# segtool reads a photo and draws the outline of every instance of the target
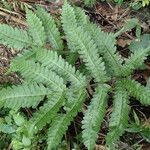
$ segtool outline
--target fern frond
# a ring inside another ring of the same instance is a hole
[[[125,129],[128,123],[128,117],[130,109],[129,104],[128,106],[129,100],[128,94],[123,88],[119,87],[120,86],[116,84],[117,87],[116,88],[115,97],[114,95],[113,109],[109,123],[109,131],[106,137],[106,143],[109,147],[113,149],[113,147],[115,143],[119,138],[125,131]]]
[[[25,77],[25,81],[32,82],[42,83],[46,85],[52,89],[52,90],[57,91],[61,91],[65,90],[66,87],[65,86],[63,82],[63,79],[59,77],[56,73],[51,71],[46,67],[40,66],[42,65],[38,63],[34,63],[36,62],[30,60],[26,61],[22,61],[24,60],[14,63],[16,62],[14,62],[11,67],[10,70],[15,71],[19,71],[23,77],[24,79]]]
[[[59,57],[56,51],[39,50],[37,53],[36,59],[43,64],[42,65],[42,66],[46,66],[51,70],[55,72],[60,76],[64,78],[64,80],[69,81],[73,82],[72,83],[72,86],[77,87],[85,87],[86,85],[86,78],[78,71],[76,71],[75,67],[74,67],[69,64],[60,56]]]
[[[145,87],[141,85],[141,84],[134,80],[129,79],[125,79],[121,81],[121,83],[126,89],[130,94],[130,95],[134,97],[138,100],[139,100],[141,104],[146,105],[150,105],[150,95],[149,91],[145,89]]]
[[[85,65],[90,72],[92,77],[94,77],[96,82],[98,82],[102,83],[108,81],[109,79],[106,74],[105,67],[104,61],[103,63],[101,56],[100,58],[99,55],[98,55],[96,46],[93,41],[90,37],[87,32],[83,31],[82,28],[77,28],[75,31],[76,34],[72,34],[72,32],[71,31],[70,38],[74,38],[73,44],[74,43],[78,52],[85,63]]]
[[[7,46],[11,48],[14,48],[20,50],[20,49],[30,47],[32,45],[33,45],[32,39],[29,37],[26,31],[16,28],[14,28],[5,24],[0,24],[0,43]]]
[[[69,19],[68,16],[70,16],[70,15],[75,17],[73,9],[69,4],[65,4],[62,9],[62,19],[63,27],[67,37],[68,43],[71,42],[70,46],[71,45],[73,45],[73,49],[76,49],[81,56],[81,57],[85,63],[85,64],[87,68],[91,73],[91,74],[95,79],[98,82],[104,82],[108,80],[105,69],[105,66],[103,62],[102,63],[102,58],[99,57],[97,48],[94,42],[91,38],[87,31],[86,33],[81,27],[72,26],[72,28],[67,28],[67,23],[70,24],[71,24],[70,20],[67,19]]]
[[[17,86],[9,87],[6,89],[2,89],[0,92],[0,103],[5,107],[16,109],[22,107],[36,107],[43,98],[47,95],[51,95],[52,93],[49,89],[45,88],[42,84],[31,83],[33,84],[25,84]]]
[[[67,36],[68,31],[70,32],[74,30],[74,28],[78,27],[77,26],[77,22],[74,10],[75,9],[68,4],[66,2],[63,6],[63,9],[61,18],[62,26],[66,36]],[[69,38],[67,38],[67,44],[70,51],[74,53],[77,52],[74,46],[71,41],[73,40]]]
[[[88,18],[84,13],[84,12],[81,8],[77,7],[74,7],[74,12],[72,13],[74,13],[77,26],[79,26],[87,23],[88,19]],[[77,61],[78,55],[77,50],[76,49],[72,43],[70,39],[70,41],[69,43],[69,39],[67,39],[68,41],[68,46],[70,50],[70,53],[68,57],[70,59],[67,59],[68,62],[75,63],[76,59]]]
[[[43,46],[45,43],[45,38],[46,40],[44,28],[41,21],[32,11],[28,10],[27,9],[26,19],[27,17],[28,29],[30,34],[33,40],[37,46]]]
[[[84,116],[84,118],[82,122],[83,125],[82,126],[83,131],[82,134],[84,135],[82,135],[84,143],[88,150],[93,150],[94,148],[97,137],[98,132],[100,128],[100,125],[103,120],[103,118],[105,114],[107,103],[107,99],[106,101],[107,95],[107,94],[109,87],[105,85],[104,85],[97,87],[97,88],[92,100],[91,99],[91,103],[88,108]]]
[[[115,43],[116,45],[116,40],[113,34],[109,33],[109,34],[102,31],[101,30],[97,25],[92,23],[88,23],[88,24],[84,26],[85,30],[87,30],[91,35],[91,36],[95,42],[98,47],[98,53],[102,55],[103,55],[104,61],[105,59],[106,65],[108,66],[107,68],[111,71],[109,72],[113,75],[119,76],[121,73],[122,63],[123,61],[117,51],[116,48]]]
[[[86,93],[86,91],[84,90],[80,90],[79,92],[78,90],[78,95],[76,95],[76,99],[73,100],[71,104],[69,110],[68,108],[66,114],[61,114],[63,115],[58,116],[54,119],[48,132],[48,141],[47,139],[48,146],[48,150],[50,150],[57,147],[66,131],[68,128],[68,127],[73,119],[81,109],[81,107],[85,99]]]
[[[47,150],[49,150],[56,149],[58,145],[61,141],[62,138],[66,131],[67,131],[68,127],[73,119],[72,117],[70,121],[70,118],[66,118],[69,116],[63,115],[59,115],[54,118],[50,128],[49,127],[48,135],[47,144],[48,146]]]
[[[52,47],[53,48],[58,50],[62,50],[63,48],[63,43],[61,39],[60,32],[58,30],[58,28],[57,28],[54,20],[50,14],[46,12],[43,8],[39,7],[37,7],[36,15],[37,13],[37,15],[41,20],[43,24],[45,31],[48,43],[49,41]]]
[[[65,3],[62,8],[62,16],[61,17],[63,29],[66,34],[68,31],[72,32],[70,31],[77,27],[76,14],[75,16],[74,8],[70,5],[67,3]]]
[[[39,110],[34,113],[32,118],[30,119],[28,123],[29,125],[29,132],[34,133],[35,133],[35,129],[36,127],[37,130],[41,130],[46,124],[51,122],[53,118],[59,110],[59,108],[63,105],[64,101],[65,103],[64,92],[59,92],[61,93],[54,93],[56,94],[48,97],[48,102],[47,102],[42,106],[39,108]]]
[[[126,76],[127,76],[131,74],[135,69],[137,69],[142,66],[142,65],[144,61],[147,57],[148,55],[149,50],[150,52],[150,47],[148,47],[148,48],[135,51],[133,54],[132,53],[130,58],[126,60],[125,64],[123,66],[122,71],[123,69],[122,73],[124,73],[121,75]]]
[[[86,15],[85,14],[84,10],[83,10],[79,7],[74,7],[75,17],[76,15],[76,21],[78,25],[80,25],[87,24],[89,20],[88,16]]]

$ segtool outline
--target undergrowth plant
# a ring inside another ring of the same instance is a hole
[[[28,25],[27,30],[23,30],[9,26],[5,24],[0,24],[0,43],[9,47],[22,51],[12,61],[7,73],[14,72],[18,73],[22,79],[20,84],[1,89],[0,94],[0,107],[2,111],[7,108],[8,114],[1,122],[0,131],[11,134],[11,143],[14,150],[22,149],[27,150],[38,149],[37,147],[43,140],[47,140],[46,150],[51,150],[56,149],[74,118],[82,109],[83,104],[86,100],[90,102],[84,115],[82,123],[82,141],[88,150],[93,150],[95,145],[100,128],[106,113],[109,98],[113,96],[113,107],[109,122],[109,130],[106,139],[106,146],[111,149],[115,149],[115,144],[124,133],[128,124],[130,109],[130,97],[133,97],[144,105],[150,105],[150,93],[146,88],[136,81],[132,79],[132,74],[134,70],[139,68],[144,65],[144,61],[147,57],[150,51],[150,47],[133,52],[128,59],[124,58],[118,53],[116,45],[116,37],[124,31],[128,29],[132,28],[133,24],[129,24],[120,31],[114,34],[103,32],[97,25],[90,22],[84,11],[77,7],[73,7],[66,3],[62,6],[61,22],[64,33],[63,38],[67,41],[67,45],[64,45],[59,31],[53,18],[42,8],[39,7],[33,12],[29,9],[26,16]],[[91,86],[94,92],[91,98],[89,98],[87,92],[89,85]],[[75,62],[80,57],[81,69]],[[26,112],[33,112],[26,115],[23,110],[29,110]],[[42,133],[47,135],[43,138]],[[6,128],[10,130],[5,130]]]

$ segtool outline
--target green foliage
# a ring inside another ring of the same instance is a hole
[[[10,87],[9,87],[6,89],[2,89],[0,92],[0,107],[7,107],[15,109],[22,107],[36,107],[40,101],[44,98],[45,95],[49,95],[53,93],[49,90],[51,89],[46,88],[41,84],[38,85],[37,83],[32,83],[30,84],[26,84]]]
[[[50,150],[54,148],[59,144],[61,140],[63,135],[67,129],[73,119],[77,114],[78,111],[81,111],[81,106],[82,106],[86,96],[86,94],[85,90],[82,90],[78,91],[74,97],[73,97],[68,98],[68,100],[73,101],[67,105],[66,112],[67,113],[59,116],[55,117],[52,123],[52,127],[49,129],[48,136],[48,142],[47,140],[48,145],[48,149]],[[73,100],[70,100],[70,98],[72,99],[73,98]]]
[[[44,28],[42,24],[42,22],[32,11],[28,10],[27,11],[27,15],[26,15],[28,26],[29,33],[32,38],[34,43],[39,46],[43,46],[45,42],[45,37],[46,39],[45,35]]]
[[[109,34],[105,33],[98,28],[97,25],[90,23],[84,27],[90,32],[90,33],[98,47],[98,53],[101,55],[103,55],[103,58],[106,63],[107,67],[107,71],[117,76],[120,75],[122,65],[121,65],[123,60],[122,60],[120,55],[116,52],[116,45],[115,47],[116,40],[113,34]],[[100,41],[99,39],[104,39]]]
[[[29,37],[26,31],[16,28],[14,28],[10,26],[3,24],[1,24],[0,29],[0,35],[1,33],[0,40],[1,44],[3,44],[11,48],[22,49],[22,48],[26,48],[30,46],[34,45],[32,41],[31,37]]]
[[[60,34],[55,24],[55,22],[53,18],[43,9],[40,7],[38,7],[36,13],[39,18],[42,21],[46,36],[47,36],[47,42],[51,42],[50,43],[52,47],[53,48],[58,50],[62,50],[63,48],[63,42],[62,42]]]
[[[148,88],[135,81],[130,77],[133,71],[144,65],[144,61],[149,54],[150,48],[148,44],[137,51],[132,51],[131,56],[127,59],[122,58],[117,51],[116,42],[116,37],[123,32],[136,26],[136,24],[130,24],[133,20],[127,24],[119,31],[114,34],[104,32],[96,25],[90,22],[84,11],[79,8],[70,6],[68,3],[64,3],[62,10],[61,21],[67,45],[64,45],[61,36],[53,18],[42,8],[38,7],[34,14],[31,10],[27,10],[27,20],[28,26],[26,31],[3,24],[0,25],[0,43],[5,45],[22,51],[12,61],[7,73],[14,72],[19,74],[22,82],[18,85],[2,88],[0,92],[0,108],[3,110],[7,108],[11,110],[6,117],[0,124],[0,131],[10,135],[14,150],[25,149],[37,149],[40,142],[45,142],[46,149],[50,150],[57,149],[63,137],[74,118],[82,109],[83,104],[86,100],[91,101],[86,110],[82,123],[82,141],[88,150],[93,150],[96,142],[98,133],[107,109],[109,94],[113,95],[113,104],[112,113],[109,122],[109,131],[106,137],[106,146],[115,148],[115,144],[126,130],[128,124],[130,108],[129,103],[129,98],[134,97],[141,102],[141,104],[150,105],[150,96]],[[90,83],[93,83],[94,93],[90,99],[86,91]],[[32,112],[32,116],[25,115],[21,108],[30,109]],[[75,60],[79,58],[82,66],[82,70],[78,71],[78,65],[75,65]],[[64,47],[72,56],[64,53],[63,49]],[[50,49],[45,48],[48,42],[50,45]],[[67,60],[75,59],[70,64]],[[114,85],[110,84],[113,80]]]
[[[116,144],[115,143],[118,139],[125,131],[126,127],[128,123],[128,117],[130,109],[129,105],[128,104],[129,99],[128,94],[125,90],[126,89],[123,89],[119,84],[116,88],[116,92],[114,98],[113,110],[111,116],[109,126],[109,132],[106,138],[106,142],[108,146],[109,145],[113,150],[114,145],[112,144]]]
[[[44,104],[44,105],[39,108],[39,111],[34,113],[32,118],[31,118],[29,122],[29,126],[30,132],[35,132],[34,129],[37,128],[39,129],[37,130],[41,130],[46,124],[51,122],[51,121],[55,116],[59,109],[63,104],[65,100],[64,97],[64,93],[60,93],[58,94],[57,94],[53,96],[49,96],[48,100],[49,101]]]
[[[104,115],[105,115],[107,104],[107,93],[109,89],[109,87],[105,85],[101,85],[103,86],[97,87],[97,88],[92,100],[91,99],[91,104],[90,104],[86,113],[85,114],[82,124],[83,124],[82,129],[83,127],[83,138],[85,146],[89,149],[87,150],[93,150],[95,143],[95,142],[97,138],[97,134],[100,128],[99,125],[102,123]]]
[[[75,14],[73,10],[69,5],[65,5],[63,8],[62,17],[62,22],[67,39],[69,39],[68,42],[71,47],[68,48],[72,49],[73,46],[73,50],[74,49],[78,52],[80,56],[83,60],[84,61],[87,68],[93,77],[95,78],[96,82],[104,82],[108,80],[108,78],[105,71],[105,66],[103,61],[102,63],[102,59],[98,54],[98,50],[95,43],[94,42],[91,38],[88,32],[83,29],[82,26],[78,27],[77,26],[75,16]],[[72,19],[71,21],[70,19],[70,15]],[[73,26],[72,24],[73,22]]]
[[[124,86],[128,91],[130,95],[138,99],[139,99],[140,102],[145,105],[149,105],[150,101],[149,96],[150,98],[150,94],[148,90],[146,90],[146,88],[139,83],[133,80],[127,78],[125,79],[124,79],[121,81]]]

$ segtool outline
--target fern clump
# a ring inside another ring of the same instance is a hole
[[[135,52],[126,60],[117,52],[116,41],[116,36],[119,32],[115,34],[103,32],[97,25],[90,22],[84,11],[79,8],[70,6],[68,3],[65,3],[62,8],[61,22],[67,43],[66,49],[73,57],[74,61],[72,63],[68,63],[63,52],[64,48],[63,40],[61,39],[61,35],[53,18],[42,8],[38,7],[35,11],[27,10],[27,20],[28,26],[26,30],[22,30],[17,28],[13,28],[7,25],[3,24],[0,25],[0,43],[9,47],[17,49],[21,51],[21,53],[13,59],[7,73],[14,72],[18,73],[22,79],[22,84],[13,86],[7,88],[3,88],[0,92],[0,105],[1,109],[8,108],[15,113],[9,115],[13,116],[13,122],[10,127],[15,129],[12,136],[13,149],[34,149],[38,143],[39,138],[35,138],[46,125],[47,141],[47,149],[50,150],[55,149],[61,141],[69,126],[78,112],[82,111],[82,107],[87,98],[87,85],[93,80],[95,91],[84,115],[82,123],[82,141],[88,150],[93,150],[101,124],[105,115],[109,98],[109,93],[113,94],[113,108],[109,123],[109,131],[106,137],[106,146],[112,148],[120,137],[125,131],[128,124],[130,109],[129,101],[131,97],[135,97],[142,105],[150,105],[150,95],[148,90],[138,82],[133,80],[130,76],[134,70],[140,68],[147,57],[149,55],[150,47]],[[30,108],[32,107],[34,111],[31,117],[27,118],[20,110],[20,108]],[[87,71],[78,70],[73,64],[78,57],[83,64],[83,70]],[[45,46],[48,42],[52,48],[46,50]],[[113,85],[109,84],[111,80],[115,81]],[[20,123],[18,118],[23,121]]]

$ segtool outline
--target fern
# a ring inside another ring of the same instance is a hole
[[[29,132],[31,133],[35,133],[35,129],[41,130],[47,123],[50,123],[55,116],[56,114],[59,110],[59,109],[63,104],[65,102],[64,93],[62,92],[63,93],[59,93],[53,96],[49,96],[48,98],[48,102],[44,104],[44,105],[39,108],[39,111],[35,112],[33,115],[33,116],[28,123],[29,125]]]
[[[148,48],[140,50],[134,52],[134,54],[132,54],[130,58],[127,60],[126,61],[123,67],[123,71],[121,72],[123,72],[123,76],[125,76],[129,75],[136,69],[137,69],[142,66],[144,61],[147,57],[148,55],[149,50],[150,52],[150,47],[148,47]]]
[[[27,9],[27,14],[26,18],[27,16],[28,29],[30,34],[33,39],[33,41],[34,41],[36,45],[41,46],[43,46],[45,42],[45,37],[46,39],[45,35],[44,28],[41,21],[32,11],[28,10]]]
[[[88,149],[89,150],[93,150],[95,145],[95,140],[96,142],[98,132],[100,127],[99,126],[102,122],[105,114],[107,103],[107,99],[106,101],[107,95],[107,93],[109,88],[105,85],[98,87],[97,88],[92,100],[91,99],[91,104],[90,104],[86,113],[85,114],[82,124],[83,132],[82,131],[83,136],[83,140],[85,145]]]
[[[106,138],[106,143],[109,147],[113,149],[112,147],[114,147],[113,145],[125,131],[128,121],[128,117],[130,108],[128,104],[129,99],[128,94],[123,88],[118,85],[116,89],[116,92],[114,98],[113,110],[111,116],[109,123],[109,132]]]
[[[36,107],[43,98],[47,95],[51,95],[52,93],[49,89],[44,87],[41,83],[41,85],[34,83],[32,84],[26,84],[17,86],[9,87],[0,91],[0,97],[1,105],[5,107],[16,109],[22,107]]]
[[[31,38],[28,36],[27,32],[16,28],[13,28],[7,25],[3,24],[1,24],[0,27],[0,35],[1,33],[0,39],[0,43],[5,45],[11,48],[21,49],[29,47],[33,45],[34,45]]]
[[[35,50],[25,50],[27,49],[23,50],[20,54],[19,52],[18,55],[12,60],[11,65],[12,67],[14,62],[18,62],[22,60],[25,61],[30,60],[30,57],[33,61],[34,60],[35,54]],[[8,72],[11,71],[12,68],[10,66],[11,69],[8,70]],[[15,70],[14,69],[14,71],[15,71]]]
[[[89,20],[88,16],[86,16],[84,11],[80,8],[78,7],[74,7],[75,17],[76,15],[76,21],[78,25],[81,25],[86,24],[90,21]]]
[[[78,72],[80,71],[76,71],[75,67],[73,67],[60,56],[58,56],[57,52],[53,51],[41,50],[42,51],[38,51],[36,57],[37,60],[42,63],[43,66],[47,66],[50,70],[54,71],[60,76],[61,76],[67,80],[72,82],[72,86],[77,87],[81,87],[79,86],[85,87],[86,83],[86,80],[84,76],[80,73]]]
[[[37,149],[37,143],[44,140],[40,136],[43,132],[47,134],[47,145],[46,150],[57,149],[59,144],[75,116],[81,111],[85,100],[91,101],[84,115],[82,123],[82,141],[88,150],[93,150],[96,142],[99,130],[107,109],[107,99],[109,99],[108,91],[112,95],[114,95],[113,100],[112,113],[109,122],[109,131],[106,137],[106,144],[110,149],[115,148],[115,144],[124,133],[128,124],[130,110],[129,101],[130,97],[134,97],[144,105],[150,105],[150,99],[149,90],[136,81],[131,78],[133,71],[144,65],[144,61],[149,55],[150,47],[133,52],[128,59],[122,58],[117,51],[116,42],[116,36],[127,30],[127,28],[123,29],[115,34],[103,32],[96,24],[90,23],[89,19],[85,14],[83,10],[77,7],[73,7],[65,2],[62,9],[61,21],[64,33],[60,34],[53,18],[42,8],[38,7],[36,11],[27,10],[27,15],[26,15],[28,26],[27,30],[16,29],[4,24],[0,24],[0,43],[18,50],[22,50],[20,54],[13,59],[7,72],[8,75],[11,72],[15,72],[20,75],[22,83],[20,85],[10,86],[7,88],[3,88],[0,92],[0,105],[1,109],[9,108],[11,110],[9,115],[12,115],[12,111],[16,108],[23,120],[21,127],[17,122],[17,117],[13,117],[10,125],[15,126],[15,131],[11,133],[13,148],[20,149]],[[31,108],[29,107],[37,108],[33,110],[32,117],[27,117],[20,108]],[[89,90],[89,86],[93,87],[90,89],[95,89],[95,91],[90,98],[85,90]],[[67,45],[62,45],[64,44],[61,38],[61,34],[65,35]],[[45,49],[47,42],[50,43],[50,49]],[[81,63],[75,63],[78,57]],[[65,46],[66,51],[62,51]],[[111,84],[112,82],[116,84]]]
[[[120,75],[121,73],[122,64],[123,60],[122,60],[120,55],[116,52],[116,46],[114,46],[116,42],[115,37],[113,34],[107,34],[100,30],[100,28],[98,28],[98,26],[92,23],[90,23],[84,12],[84,11],[79,8],[76,8],[75,11],[76,15],[76,19],[78,23],[82,23],[85,31],[87,30],[90,34],[98,48],[98,52],[99,54],[104,56],[104,59],[106,63],[107,67],[109,67],[111,74],[116,75]]]
[[[145,87],[144,87],[139,83],[133,80],[129,79],[126,79],[121,81],[124,86],[128,91],[130,94],[130,95],[134,97],[138,100],[143,104],[146,105],[150,105],[150,95],[149,91],[146,90]]]
[[[72,39],[67,42],[71,42],[72,43],[70,44],[74,46],[72,47],[79,51],[78,52],[85,63],[86,66],[89,71],[91,72],[92,76],[94,76],[96,81],[99,82],[107,81],[108,79],[106,75],[105,69],[104,62],[102,62],[102,58],[100,58],[97,52],[97,50],[96,46],[88,33],[84,31],[81,27],[74,27],[73,25],[71,30],[64,26],[68,26],[67,25],[66,23],[71,24],[71,22],[66,22],[69,21],[69,17],[67,16],[73,16],[73,18],[75,18],[75,14],[72,8],[69,4],[66,4],[62,9],[62,19],[63,27],[65,27],[64,31],[65,31],[66,34],[68,39]]]
[[[52,48],[59,50],[62,50],[63,48],[63,42],[62,42],[60,34],[55,24],[55,22],[51,16],[43,9],[40,7],[38,7],[36,13],[37,15],[41,20],[43,24],[47,39],[48,43],[49,41],[52,46]]]
[[[119,52],[116,52],[116,48],[115,44],[116,42],[115,38],[113,34],[107,34],[100,30],[97,26],[97,25],[91,23],[87,25],[85,25],[85,29],[87,29],[90,33],[96,43],[98,47],[98,53],[102,55],[103,55],[103,57],[106,63],[107,67],[109,70],[109,71],[112,75],[116,75],[117,76],[121,74],[122,62],[124,61],[120,58],[122,57],[117,53]]]
[[[65,90],[65,85],[63,83],[63,79],[58,76],[57,75],[56,73],[51,71],[47,68],[46,67],[42,67],[39,63],[35,63],[34,61],[21,61],[23,62],[13,63],[13,66],[11,68],[12,71],[19,71],[23,77],[24,79],[25,77],[26,81],[31,82],[43,83],[44,84],[51,88],[52,90],[57,91],[61,91]]]
[[[80,90],[79,92],[78,90],[76,97],[72,101],[68,107],[66,114],[62,115],[59,116],[59,114],[53,121],[52,126],[49,130],[48,135],[48,139],[47,141],[48,145],[48,149],[50,150],[54,148],[56,148],[56,147],[60,142],[64,133],[65,133],[68,127],[73,119],[77,114],[80,110],[81,112],[81,107],[84,101],[86,93],[85,90]]]
[[[78,27],[77,26],[77,22],[75,14],[74,9],[72,6],[71,8],[69,4],[67,4],[63,6],[62,18],[61,17],[63,29],[66,35],[67,35],[68,31],[71,32],[73,32],[74,28]],[[70,38],[66,39],[68,40],[67,44],[69,49],[70,49],[71,52],[77,52],[75,47],[72,43],[72,39]],[[68,21],[69,19],[69,23]]]

